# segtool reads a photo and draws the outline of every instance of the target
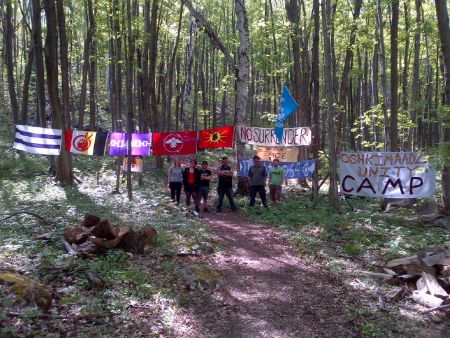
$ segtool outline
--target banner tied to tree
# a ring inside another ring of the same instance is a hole
[[[261,146],[257,148],[257,156],[259,156],[262,161],[272,161],[277,159],[281,162],[295,162],[298,160],[299,148],[297,147],[267,147]]]
[[[305,146],[311,144],[311,131],[309,127],[288,128],[284,128],[281,141],[278,140],[274,130],[275,129],[267,128],[239,126],[238,128],[239,138],[241,142],[253,145],[264,146],[290,147],[297,146]]]
[[[306,161],[280,163],[280,167],[283,167],[285,170],[285,179],[301,179],[312,178],[314,173],[315,167],[315,160],[304,160]],[[240,160],[240,169],[237,176],[247,177],[250,167],[254,164],[252,159]],[[259,162],[266,168],[267,174],[273,166],[272,162],[266,161]]]
[[[434,195],[436,179],[436,171],[431,168],[426,155],[412,152],[342,152],[340,156],[340,173],[341,191],[346,194],[374,197],[393,198],[412,198],[431,197]]]

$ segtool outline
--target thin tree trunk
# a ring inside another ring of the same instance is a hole
[[[327,101],[328,136],[329,142],[330,179],[329,198],[331,204],[336,211],[339,212],[339,205],[337,181],[337,159],[336,150],[335,129],[334,108],[333,110],[334,102],[333,92],[331,86],[332,82],[331,67],[331,52],[329,35],[330,29],[331,10],[330,5],[330,0],[324,0],[322,3],[322,17],[324,48],[324,78],[325,90]]]
[[[89,57],[91,53],[91,48],[93,35],[92,24],[90,21],[91,15],[93,18],[92,0],[87,0],[87,6],[88,14],[87,12],[88,22],[88,27],[86,37],[84,44],[83,59],[82,77],[81,84],[81,90],[79,108],[79,115],[78,128],[82,130],[84,127],[84,118],[86,102],[87,85],[87,81],[89,65]]]
[[[29,88],[32,70],[33,61],[34,57],[33,45],[31,43],[28,54],[24,77],[22,95],[21,115],[21,119],[20,123],[25,124],[23,125],[27,124],[28,117],[29,97]]]
[[[189,31],[189,37],[188,41],[186,45],[185,56],[185,80],[183,92],[183,108],[182,112],[183,118],[183,126],[185,129],[189,129],[189,117],[192,113],[191,105],[192,83],[192,66],[194,59],[196,41],[197,33],[197,27],[194,16],[191,14],[190,20]]]
[[[312,134],[312,148],[313,158],[318,159],[319,158],[320,140],[320,97],[319,84],[320,80],[319,67],[319,50],[320,28],[320,7],[319,0],[313,0],[314,33],[313,37],[312,52],[311,79],[311,100],[312,122],[312,126],[311,130]],[[313,181],[313,198],[317,198],[319,189],[318,174],[319,164],[317,159]]]
[[[444,100],[443,104],[447,112],[444,122],[444,134],[443,155],[442,182],[442,194],[444,205],[442,212],[446,214],[450,214],[450,157],[449,153],[450,135],[450,117],[448,113],[450,109],[450,37],[449,18],[446,0],[435,0],[438,23],[439,34],[442,52],[442,56],[444,69],[444,79],[445,83],[444,96]]]
[[[41,23],[41,4],[40,0],[32,0],[33,11],[32,30],[32,38],[33,42],[34,56],[36,68],[35,72],[36,80],[36,92],[37,108],[39,125],[43,128],[46,124],[46,119],[45,106],[46,102],[45,83],[44,74],[45,74],[43,54],[42,32]]]
[[[168,83],[167,106],[167,131],[171,131],[171,123],[172,115],[171,117],[172,107],[172,102],[174,82],[174,78],[176,55],[178,48],[180,40],[182,22],[183,10],[183,1],[180,6],[180,10],[178,24],[177,34],[174,47],[172,53],[171,60],[169,66]]]
[[[96,25],[94,11],[91,4],[89,11],[89,27],[92,33],[92,39],[90,47],[89,62],[89,85],[90,121],[90,130],[96,130],[96,112],[97,108],[96,97],[96,92],[97,70],[97,66],[96,53],[97,45],[94,37],[96,33]]]
[[[132,28],[131,0],[127,0],[126,4],[127,10],[127,38],[128,50],[126,70],[126,84],[127,106],[127,132],[128,136],[127,153],[128,157],[127,168],[127,194],[130,201],[133,199],[132,188],[131,165],[132,159],[132,144],[131,144],[133,128],[134,105],[133,94],[133,68],[134,54],[135,48],[134,41],[135,37]]]
[[[349,43],[347,47],[341,79],[338,102],[338,108],[336,128],[336,143],[338,150],[340,150],[342,141],[342,124],[343,116],[345,113],[345,105],[347,97],[348,85],[348,79],[350,71],[350,65],[353,55],[353,46],[355,42],[356,38],[356,32],[358,27],[357,23],[360,13],[362,4],[362,0],[356,0],[353,15],[353,24],[351,30]]]
[[[399,142],[398,133],[398,32],[399,10],[399,0],[394,0],[392,4],[391,36],[391,95],[390,128],[390,151],[398,151]]]
[[[12,113],[12,119],[15,125],[19,120],[19,109],[16,91],[16,87],[14,73],[13,50],[13,42],[14,28],[12,20],[12,0],[6,0],[6,11],[5,16],[3,19],[3,28],[4,46],[5,46],[3,51],[5,60],[7,74],[9,95],[10,97],[10,102]]]
[[[63,0],[56,0],[57,14],[59,37],[61,73],[62,93],[62,112],[66,120],[67,125],[70,126],[70,108],[71,106],[69,92],[69,69],[68,48],[65,19],[64,7]]]
[[[416,27],[414,37],[414,55],[413,68],[412,91],[412,97],[411,99],[413,107],[411,111],[411,118],[414,123],[418,124],[417,114],[418,116],[418,110],[417,106],[420,95],[420,84],[419,80],[420,62],[420,55],[421,33],[421,0],[415,0],[416,18]],[[414,151],[417,147],[417,134],[418,130],[417,127],[414,127],[411,134],[412,144],[411,149]]]
[[[386,54],[385,51],[384,39],[383,20],[383,15],[381,5],[381,0],[377,0],[377,25],[379,28],[379,34],[380,56],[382,76],[383,104],[382,111],[383,109],[384,128],[385,150],[390,149],[390,129],[388,116],[387,112],[387,108],[389,104],[389,96],[387,84]]]

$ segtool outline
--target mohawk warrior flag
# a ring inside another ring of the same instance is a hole
[[[197,154],[197,131],[187,131],[185,132],[175,132],[157,133],[153,133],[153,155],[157,156],[160,155],[182,155]]]
[[[93,131],[64,130],[65,138],[65,147],[66,151],[78,154],[93,155],[94,146],[96,138],[96,133],[97,132]]]
[[[228,127],[217,128],[205,130],[200,131],[199,142],[199,149],[212,148],[227,148],[225,147],[233,148],[234,132],[234,126],[226,126]]]
[[[151,140],[151,134],[147,133],[147,134],[132,133],[131,147],[132,145],[131,155],[150,156],[150,151],[152,143]],[[110,145],[109,156],[123,156],[127,155],[128,147],[127,137],[129,135],[125,133],[115,132],[110,132]]]
[[[20,150],[37,154],[48,155],[59,155],[60,153],[61,144],[62,130],[27,126],[21,125],[16,125],[16,133],[13,148]]]

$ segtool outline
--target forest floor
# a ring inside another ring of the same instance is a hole
[[[120,194],[113,194],[115,182],[112,158],[74,157],[74,163],[80,183],[73,187],[60,185],[47,173],[48,165],[44,157],[27,154],[24,158],[18,158],[7,143],[0,140],[0,149],[3,154],[0,164],[0,272],[11,271],[28,276],[51,290],[53,301],[49,313],[45,314],[33,305],[21,303],[7,284],[0,283],[0,336],[71,336],[242,337],[367,337],[371,336],[420,337],[444,337],[449,335],[448,318],[445,313],[423,314],[424,308],[407,298],[391,303],[384,312],[378,308],[377,287],[387,292],[392,285],[379,285],[379,280],[359,274],[360,270],[378,271],[387,260],[409,255],[428,248],[450,244],[450,231],[440,227],[423,225],[415,211],[399,209],[387,214],[378,212],[376,202],[363,199],[352,200],[357,211],[345,211],[338,215],[328,206],[325,196],[312,203],[308,191],[291,188],[282,204],[267,209],[257,206],[251,209],[246,207],[247,199],[238,199],[239,213],[201,213],[202,218],[196,217],[184,207],[171,204],[165,186],[165,170],[155,170],[153,161],[147,161],[143,186],[134,185],[134,201],[128,201],[124,186]],[[81,259],[68,255],[61,241],[64,228],[68,225],[78,224],[86,213],[92,213],[119,225],[130,225],[135,228],[150,225],[158,231],[157,243],[148,247],[144,255],[132,255],[119,250],[111,250],[105,255],[90,259]],[[105,280],[106,288],[100,291],[92,287],[86,277],[86,270]],[[23,210],[40,215],[42,219],[24,213],[8,217]]]

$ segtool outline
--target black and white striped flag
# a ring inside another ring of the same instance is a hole
[[[16,125],[16,131],[14,144],[13,148],[37,154],[48,155],[60,155],[61,141],[62,130],[27,126],[21,125]]]

